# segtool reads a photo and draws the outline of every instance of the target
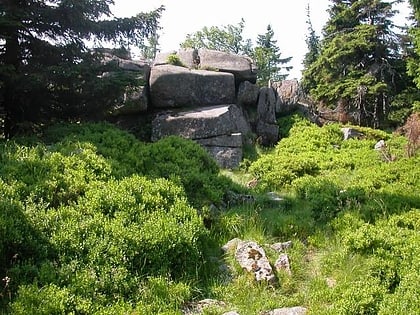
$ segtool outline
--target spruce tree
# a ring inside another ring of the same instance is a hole
[[[410,0],[410,3],[413,9],[414,13],[414,23],[410,30],[410,37],[413,45],[410,57],[407,66],[409,74],[412,76],[417,88],[420,88],[420,0]]]
[[[306,68],[308,67],[317,60],[319,53],[319,49],[320,39],[319,37],[316,33],[313,27],[311,19],[310,7],[308,3],[306,10],[307,16],[307,18],[306,23],[308,27],[307,33],[306,37],[305,42],[307,46],[307,51],[304,57],[303,62],[304,67]]]
[[[401,87],[397,82],[400,78],[398,72],[401,67],[400,41],[398,35],[394,32],[392,19],[396,13],[391,6],[398,1],[364,0],[333,0],[329,10],[330,17],[324,28],[320,54],[316,61],[307,67],[304,71],[304,78],[310,82],[310,95],[322,105],[334,109],[339,105],[343,111],[354,113],[354,121],[360,124],[378,127],[384,122],[389,111],[389,106],[391,101]]]
[[[307,46],[307,51],[305,55],[302,63],[303,65],[303,69],[308,69],[311,65],[315,63],[319,56],[320,50],[320,38],[316,33],[313,27],[311,19],[310,7],[308,3],[306,10],[307,15],[307,19],[306,23],[308,27],[307,33],[305,41]],[[316,85],[310,76],[303,76],[301,83],[304,91],[307,92]]]
[[[109,9],[114,0],[2,0],[0,8],[0,101],[5,112],[4,132],[6,137],[11,137],[16,131],[16,127],[19,122],[37,119],[41,116],[74,116],[82,112],[96,111],[94,104],[98,105],[110,97],[109,93],[114,92],[131,81],[127,78],[116,76],[99,79],[100,74],[107,70],[100,61],[99,54],[87,48],[87,43],[108,43],[128,49],[130,45],[141,46],[145,38],[153,36],[159,27],[158,23],[163,7],[149,13],[141,13],[130,18],[115,18]],[[111,88],[116,84],[116,89]]]
[[[280,48],[277,46],[277,42],[274,38],[274,32],[270,24],[269,26],[268,24],[266,33],[257,36],[256,47],[254,48],[252,56],[258,68],[257,83],[261,86],[267,85],[269,81],[280,81],[285,79],[288,74],[282,71],[289,71],[293,68],[290,66],[282,66],[291,61],[292,57],[285,58],[281,58]]]

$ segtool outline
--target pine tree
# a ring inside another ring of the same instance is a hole
[[[338,105],[346,111],[354,113],[356,122],[378,128],[384,121],[388,113],[391,100],[397,93],[398,71],[401,61],[399,38],[393,31],[392,19],[395,13],[391,6],[399,0],[391,2],[378,0],[334,0],[329,9],[330,18],[324,27],[324,31],[320,54],[316,61],[304,70],[304,77],[311,80],[310,91],[311,96],[324,105],[335,109]]]
[[[291,61],[292,57],[285,58],[281,58],[280,48],[277,46],[277,42],[274,38],[274,32],[270,24],[269,26],[268,24],[266,33],[257,36],[256,46],[253,51],[253,58],[258,68],[257,83],[261,86],[267,85],[269,81],[279,81],[283,80],[288,76],[282,70],[289,71],[293,68],[290,66],[282,66]]]
[[[47,113],[51,116],[52,112],[63,115],[74,115],[78,112],[97,110],[90,105],[102,103],[114,84],[118,84],[117,89],[131,81],[118,75],[105,80],[97,77],[106,70],[100,61],[99,54],[87,48],[87,42],[103,43],[108,42],[128,49],[130,45],[142,46],[144,38],[153,36],[158,28],[158,23],[163,7],[149,13],[141,13],[130,18],[114,18],[110,10],[114,0],[2,0],[0,11],[0,84],[1,93],[0,100],[6,113],[4,131],[6,137],[11,137],[16,131],[16,127],[19,122],[36,118]]]

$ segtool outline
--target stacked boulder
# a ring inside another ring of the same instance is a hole
[[[156,141],[165,136],[176,135],[195,140],[208,150],[222,168],[236,168],[243,158],[242,148],[247,136],[252,130],[242,107],[237,104],[237,89],[243,81],[255,87],[256,73],[252,60],[246,57],[223,52],[203,49],[183,49],[177,52],[164,53],[157,56],[152,67],[149,81],[150,89],[150,101],[154,109],[166,110],[157,114],[152,123],[152,141]],[[178,65],[170,64],[171,56],[176,59]],[[254,104],[258,96],[255,96]]]
[[[150,64],[145,60],[131,60],[130,53],[114,49],[105,49],[98,50],[103,54],[103,63],[106,64],[110,63],[116,65],[119,70],[128,73],[140,82],[144,83],[134,87],[128,87],[116,102],[110,112],[111,116],[126,115],[130,115],[144,113],[148,110],[149,103],[148,90],[148,84],[150,73]],[[101,75],[104,76],[111,76],[115,74],[111,72],[106,72]]]
[[[137,74],[145,84],[126,92],[121,98],[121,102],[114,108],[113,115],[152,114],[152,129],[151,140],[155,141],[170,135],[177,135],[197,141],[211,154],[222,168],[237,168],[243,157],[243,145],[250,140],[249,136],[253,133],[263,146],[273,146],[279,141],[279,127],[277,123],[277,115],[293,111],[299,101],[299,85],[297,80],[275,82],[266,87],[260,87],[256,84],[257,70],[252,60],[245,56],[205,49],[181,49],[177,51],[158,54],[151,65],[143,61],[130,60],[127,56],[117,56],[105,53],[105,59],[117,63],[120,69]]]

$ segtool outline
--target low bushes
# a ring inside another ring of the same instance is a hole
[[[24,145],[12,142],[2,142],[0,149],[0,270],[2,278],[9,279],[0,296],[0,305],[18,314],[38,312],[38,314],[70,313],[89,314],[106,314],[109,304],[116,313],[144,307],[142,285],[153,291],[151,284],[169,291],[184,292],[185,298],[189,297],[189,286],[182,284],[182,279],[194,278],[203,271],[209,236],[198,210],[191,205],[201,206],[222,201],[224,192],[233,183],[219,175],[217,165],[201,147],[191,141],[170,137],[157,143],[144,144],[125,133],[105,124],[89,124],[75,128],[50,130],[45,134],[49,144]],[[176,296],[170,308],[180,307],[183,298]]]

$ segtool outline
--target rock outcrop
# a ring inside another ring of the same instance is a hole
[[[256,132],[260,139],[260,143],[265,146],[272,146],[278,142],[279,127],[276,122],[276,115],[275,110],[276,98],[275,93],[273,89],[269,87],[265,87],[260,90],[257,108],[257,121]]]
[[[277,97],[275,107],[276,113],[281,114],[287,114],[297,109],[301,95],[299,82],[296,80],[284,80],[279,82],[273,82],[271,86],[274,90]]]
[[[289,80],[271,83],[269,87],[260,88],[256,83],[257,70],[253,60],[246,56],[206,49],[180,49],[180,50],[158,54],[150,67],[143,61],[130,60],[124,55],[113,55],[107,51],[104,55],[105,62],[114,62],[122,70],[136,75],[144,84],[126,91],[112,112],[113,116],[144,113],[152,116],[152,140],[155,141],[169,135],[177,135],[191,139],[204,146],[222,168],[236,168],[242,160],[242,145],[249,142],[249,137],[252,132],[261,145],[274,146],[279,141],[279,128],[276,115],[287,113],[295,109],[300,96],[300,89],[297,80]]]
[[[152,123],[152,141],[171,135],[178,135],[195,141],[207,149],[221,168],[236,168],[240,163],[243,157],[242,146],[251,132],[251,126],[244,112],[242,105],[238,104],[237,97],[241,96],[241,101],[248,106],[256,105],[259,88],[255,85],[256,77],[256,71],[255,66],[250,58],[223,52],[204,49],[182,49],[178,51],[159,54],[156,58],[151,69],[149,84],[150,88],[150,102],[153,109],[159,111]],[[171,58],[176,60],[178,65],[171,65]],[[241,85],[241,94],[237,92]]]
[[[152,123],[152,141],[156,141],[164,137],[171,135],[179,135],[185,138],[194,140],[205,147],[208,151],[216,160],[221,167],[226,168],[233,168],[237,166],[242,159],[242,152],[243,136],[250,132],[250,128],[240,108],[234,104],[205,107],[196,110],[182,111],[174,111],[162,113],[156,116]]]
[[[238,84],[239,83],[245,81],[256,82],[257,70],[255,64],[251,58],[230,53],[206,49],[179,49],[181,50],[158,54],[154,61],[153,66],[165,65],[169,64],[170,55],[175,55],[183,66],[192,69],[198,69],[215,71],[229,73],[233,74]]]
[[[129,115],[141,113],[145,113],[148,109],[149,105],[149,99],[148,95],[149,81],[151,66],[144,60],[131,60],[131,59],[128,53],[124,54],[118,53],[118,51],[110,49],[103,49],[102,53],[103,55],[103,63],[110,63],[115,65],[118,69],[126,72],[138,80],[139,85],[132,87],[128,87],[110,110],[110,115]],[[107,72],[102,75],[105,76],[112,76],[115,74],[111,72]]]
[[[150,78],[150,91],[151,103],[154,108],[171,108],[194,107],[200,107],[213,105],[230,104],[235,103],[235,79],[233,74],[213,71],[188,69],[189,68],[171,65],[160,65],[152,67]]]

